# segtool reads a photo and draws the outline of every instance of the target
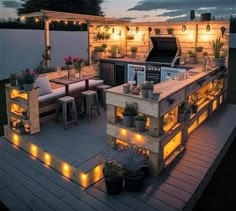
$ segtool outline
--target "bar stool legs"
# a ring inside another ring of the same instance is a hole
[[[96,87],[99,97],[101,105],[103,106],[104,110],[106,110],[106,94],[105,90],[110,88],[113,86],[102,84],[104,85],[100,85]]]
[[[62,118],[64,126],[64,129],[66,129],[69,124],[74,123],[78,124],[78,117],[76,108],[75,101],[74,97],[69,96],[65,96],[58,99],[58,103],[56,113],[56,122],[58,122],[60,114],[59,115],[59,110],[62,105]]]
[[[86,114],[89,122],[90,122],[92,114],[92,112],[91,114],[92,109],[95,109],[97,111],[98,115],[100,115],[99,104],[98,97],[96,91],[90,90],[86,91],[85,91],[80,94],[83,96],[84,96],[85,100]],[[96,104],[96,108],[93,108],[93,105],[94,104]]]

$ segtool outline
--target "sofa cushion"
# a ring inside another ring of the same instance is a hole
[[[41,96],[39,96],[39,102],[43,102],[48,100],[60,97],[65,95],[65,87],[59,87],[61,88],[53,89],[52,89],[51,93]],[[82,81],[69,85],[69,88],[70,92],[77,90],[84,90],[85,88],[85,81]],[[89,79],[89,87],[97,87],[95,86],[103,84],[103,80],[101,80]]]
[[[38,78],[37,78],[34,84],[35,87],[39,87],[39,96],[43,96],[44,95],[49,94],[53,91],[51,91],[51,86],[49,80],[47,76],[42,77]]]

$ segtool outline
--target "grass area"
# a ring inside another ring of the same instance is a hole
[[[3,125],[7,124],[7,120],[6,107],[6,101],[5,88],[5,84],[9,82],[6,80],[1,80],[0,83],[0,136],[3,136],[4,134]]]
[[[234,210],[236,206],[235,194],[236,186],[235,177],[236,179],[236,170],[235,166],[236,158],[236,138],[235,138],[228,151],[221,163],[217,169],[206,189],[193,210],[193,211],[214,210],[214,211],[221,210]]]

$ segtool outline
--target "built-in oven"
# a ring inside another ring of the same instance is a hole
[[[135,81],[135,84],[137,81],[137,84],[142,84],[146,79],[146,65],[129,64],[128,63],[127,75],[127,79],[128,83],[130,81]]]
[[[151,81],[155,84],[156,84],[160,83],[161,73],[161,67],[158,65],[146,65],[146,81]]]

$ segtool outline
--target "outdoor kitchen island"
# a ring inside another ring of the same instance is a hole
[[[201,124],[226,98],[228,70],[222,67],[211,68],[209,71],[203,71],[203,65],[195,65],[195,67],[188,71],[180,74],[167,81],[154,85],[154,92],[159,92],[160,96],[157,101],[146,99],[140,95],[126,94],[123,93],[123,85],[112,88],[106,91],[107,115],[107,142],[111,147],[118,148],[122,145],[134,144],[147,151],[149,157],[151,174],[157,176],[163,168],[170,164],[176,157],[179,153],[183,151],[185,143],[189,134]],[[121,121],[123,117],[122,112],[127,103],[138,103],[138,112],[147,116],[146,128],[144,132],[137,132],[134,127],[124,127]],[[180,120],[180,115],[181,107],[191,105],[197,105],[197,110],[184,120]]]

